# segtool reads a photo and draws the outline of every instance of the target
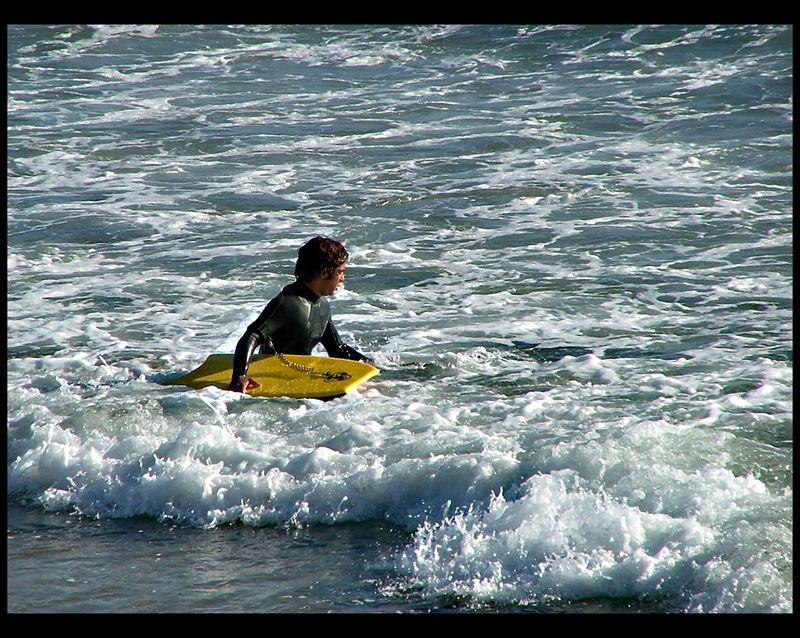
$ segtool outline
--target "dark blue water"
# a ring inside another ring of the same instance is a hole
[[[7,373],[8,603],[9,611],[385,612],[789,612],[793,610],[792,26],[649,26],[50,26],[8,25]],[[351,396],[330,402],[253,399],[211,389],[192,391],[157,384],[164,375],[193,369],[211,352],[228,352],[268,300],[290,281],[297,248],[317,232],[344,240],[352,256],[346,284],[330,302],[343,339],[373,357],[383,372]]]

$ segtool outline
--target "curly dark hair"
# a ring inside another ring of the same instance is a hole
[[[320,273],[328,277],[332,276],[334,271],[349,259],[349,255],[343,244],[337,240],[322,236],[316,236],[304,244],[299,250],[294,272],[296,277],[304,282],[309,282]]]

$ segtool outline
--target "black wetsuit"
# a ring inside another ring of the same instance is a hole
[[[237,344],[234,356],[232,380],[246,374],[252,356],[258,350],[263,354],[274,354],[276,350],[283,354],[310,355],[316,344],[321,343],[331,357],[369,361],[370,359],[349,346],[343,343],[330,318],[330,308],[327,299],[316,294],[298,279],[287,286],[274,298],[267,305],[256,320],[250,324]]]

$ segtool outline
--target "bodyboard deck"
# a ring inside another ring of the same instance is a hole
[[[380,370],[364,362],[321,356],[283,355],[284,359],[304,369],[293,369],[274,355],[256,355],[251,359],[247,376],[256,380],[261,386],[247,392],[250,396],[330,399],[345,395],[370,378],[378,374]],[[165,385],[182,385],[197,389],[212,386],[227,390],[231,379],[233,360],[233,354],[211,354],[198,368],[180,377],[161,382]]]

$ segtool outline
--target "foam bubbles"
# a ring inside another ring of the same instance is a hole
[[[720,569],[719,552],[743,554],[738,560],[753,561],[745,555],[753,550],[733,549],[726,538],[720,539],[712,527],[693,517],[679,517],[647,512],[618,500],[585,489],[569,470],[529,478],[516,499],[508,500],[501,494],[494,497],[486,510],[470,510],[435,524],[426,524],[416,533],[414,546],[397,559],[411,586],[421,588],[425,596],[457,596],[503,604],[544,602],[550,599],[580,599],[606,596],[631,597],[648,595],[685,603],[686,588],[704,580],[714,581],[714,594],[691,599],[688,603],[694,611],[731,611],[753,607],[778,611],[785,610],[788,584],[775,569],[768,577],[778,591],[765,601],[761,586],[732,579]],[[766,566],[760,561],[755,564],[763,574]]]
[[[253,27],[52,27],[28,42],[25,26],[9,30],[8,313],[8,500],[98,518],[143,516],[184,526],[307,526],[380,521],[408,533],[408,547],[391,565],[390,588],[402,581],[428,599],[444,595],[478,605],[563,603],[595,598],[654,601],[659,609],[690,611],[786,611],[791,609],[792,412],[791,97],[784,27],[458,27],[281,28]],[[298,245],[319,231],[343,238],[353,258],[347,284],[331,301],[338,330],[348,342],[375,359],[383,372],[354,394],[331,402],[257,399],[211,388],[197,392],[158,384],[165,376],[196,367],[211,352],[232,351],[243,330],[290,278]]]

